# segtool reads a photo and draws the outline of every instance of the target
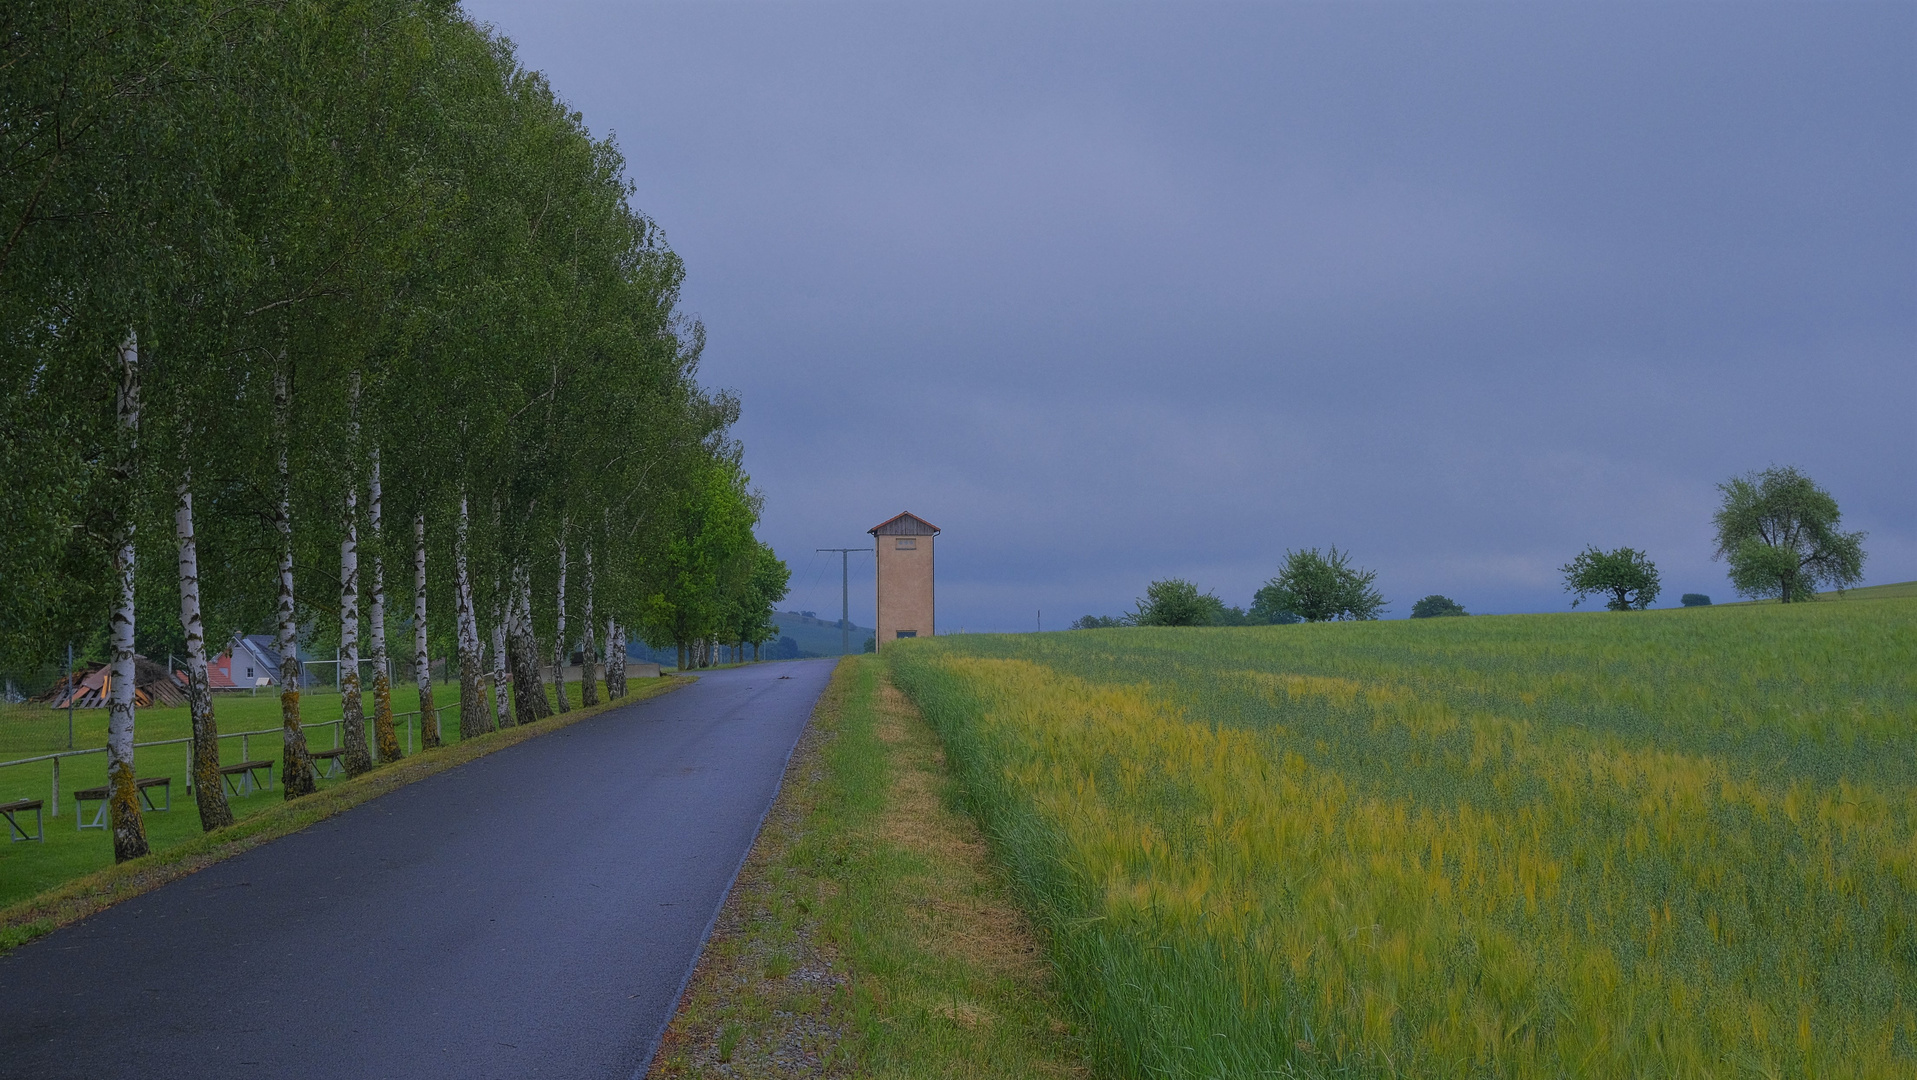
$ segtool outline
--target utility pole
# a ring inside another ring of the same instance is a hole
[[[842,556],[842,613],[840,624],[842,635],[842,655],[849,655],[849,553],[871,551],[876,550],[872,548],[822,548],[814,551],[819,552],[839,552]]]

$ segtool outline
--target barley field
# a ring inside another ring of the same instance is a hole
[[[1042,926],[1068,999],[1086,1016],[1102,1064],[1122,1076],[1711,1077],[1911,1077],[1917,1069],[1917,599],[1841,603],[1219,629],[1131,629],[929,639],[887,646],[889,672],[938,730],[975,811]]]

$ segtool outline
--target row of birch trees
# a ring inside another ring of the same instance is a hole
[[[134,777],[133,657],[142,625],[178,628],[192,707],[194,788],[206,829],[228,825],[207,667],[208,641],[271,628],[280,654],[284,794],[297,799],[317,783],[301,726],[299,643],[321,632],[338,641],[346,771],[357,775],[400,756],[387,672],[408,668],[418,681],[424,747],[442,739],[430,658],[456,656],[462,738],[571,708],[563,667],[579,652],[581,704],[623,693],[627,635],[680,644],[758,641],[785,568],[752,535],[759,508],[729,434],[738,402],[695,381],[704,332],[676,307],[684,268],[653,222],[633,209],[619,149],[598,138],[502,40],[439,0],[273,0],[250,4],[93,0],[81,5],[19,0],[0,16],[0,420],[0,666],[29,667],[105,623],[110,635],[109,820],[117,859],[147,851]]]

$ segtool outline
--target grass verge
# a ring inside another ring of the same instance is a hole
[[[676,676],[636,682],[628,697],[591,708],[579,708],[537,723],[508,729],[421,752],[357,778],[345,781],[293,802],[281,802],[242,819],[226,829],[201,834],[147,856],[79,876],[0,910],[0,955],[32,939],[267,842],[286,835],[420,779],[611,710],[667,692],[694,680]],[[193,815],[190,798],[182,809]]]
[[[717,923],[651,1070],[659,1080],[699,1077],[1046,1077],[1083,1075],[1078,1037],[1053,991],[1040,939],[1019,910],[972,820],[956,808],[957,794],[935,735],[888,679],[877,657],[842,660],[787,771],[781,793]]]

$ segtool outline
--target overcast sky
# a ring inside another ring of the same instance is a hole
[[[468,0],[467,10],[511,38],[598,133],[617,133],[642,210],[658,221],[690,270],[683,305],[708,327],[705,381],[741,393],[747,465],[767,501],[762,533],[794,567],[794,605],[837,616],[839,559],[811,549],[870,542],[863,530],[904,509],[938,524],[939,629],[1023,629],[1127,610],[1152,578],[1180,575],[1243,605],[1289,548],[1337,545],[1377,572],[1394,618],[1434,591],[1483,612],[1564,610],[1559,567],[1587,544],[1648,549],[1673,605],[1688,590],[1732,599],[1709,529],[1720,480],[1774,463],[1798,465],[1830,489],[1867,540],[1869,582],[1917,579],[1917,4],[727,4]],[[853,617],[871,623],[871,557],[854,555]]]

